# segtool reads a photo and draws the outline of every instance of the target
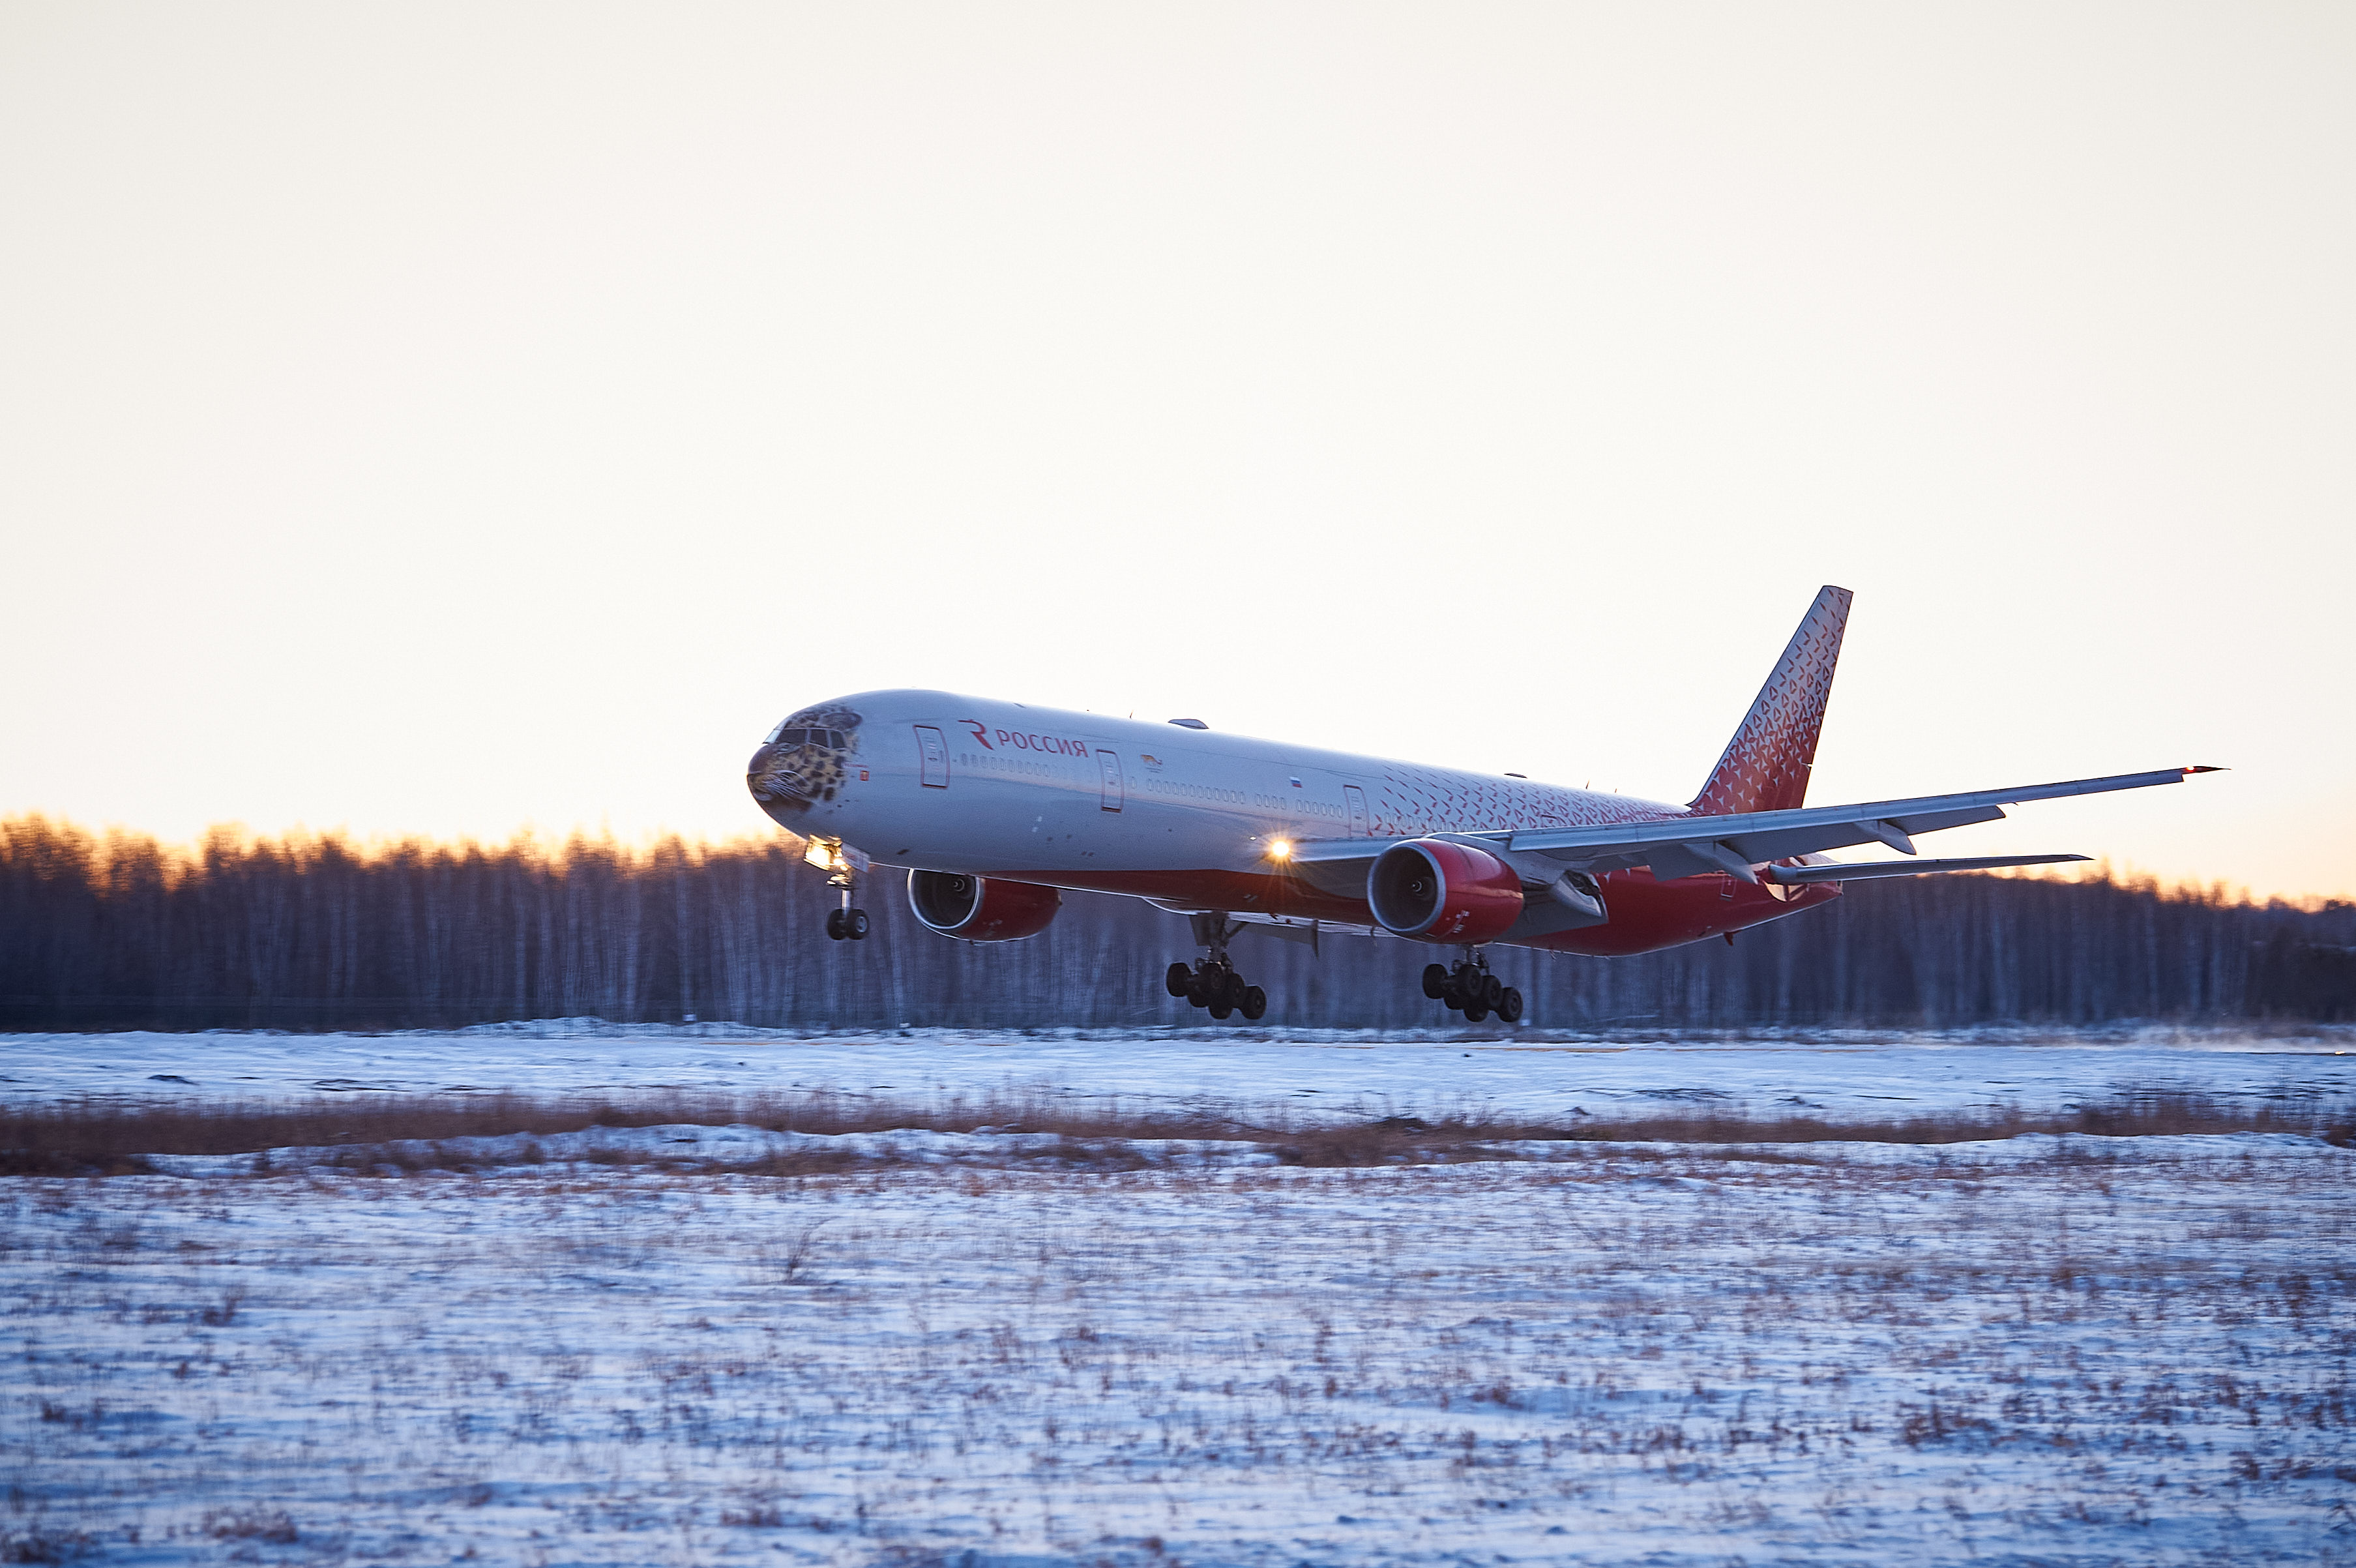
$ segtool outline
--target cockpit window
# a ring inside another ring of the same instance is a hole
[[[848,736],[844,731],[806,727],[788,727],[782,723],[771,732],[763,744],[768,746],[799,746],[807,745],[822,746],[836,750],[848,749]]]

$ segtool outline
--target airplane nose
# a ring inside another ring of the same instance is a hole
[[[755,800],[765,804],[775,798],[771,766],[778,749],[774,745],[763,744],[753,755],[746,768],[746,784]]]

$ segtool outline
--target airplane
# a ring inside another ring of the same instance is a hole
[[[826,924],[830,939],[862,940],[871,928],[856,889],[880,867],[904,868],[915,918],[944,937],[987,943],[1035,936],[1057,915],[1065,889],[1131,896],[1191,919],[1199,960],[1169,964],[1164,989],[1218,1017],[1261,1018],[1269,1000],[1231,961],[1230,940],[1250,929],[1316,947],[1328,932],[1393,937],[1454,952],[1423,969],[1423,993],[1470,1021],[1520,1022],[1525,999],[1491,972],[1484,950],[1500,945],[1600,956],[1624,956],[1719,937],[1831,903],[1851,881],[2086,860],[2065,853],[1837,863],[1825,852],[1875,843],[1914,858],[1916,835],[2004,818],[2007,804],[2179,783],[2205,766],[1825,808],[1803,804],[1853,595],[1823,586],[1697,796],[1683,805],[1225,735],[1191,717],[1156,724],[919,689],[863,693],[799,709],[769,732],[746,768],[753,798],[841,896]]]

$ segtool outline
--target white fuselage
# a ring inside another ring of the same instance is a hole
[[[765,796],[755,776],[755,793],[771,817],[800,835],[843,840],[881,864],[1119,892],[1153,893],[1136,875],[1185,872],[1265,873],[1280,842],[1644,821],[1681,813],[1682,807],[1495,776],[1290,746],[1215,732],[916,689],[860,693],[804,711],[833,759],[818,758]]]

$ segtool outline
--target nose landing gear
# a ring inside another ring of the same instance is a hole
[[[1268,999],[1264,989],[1246,983],[1228,960],[1226,945],[1235,930],[1228,928],[1225,912],[1193,916],[1197,940],[1208,950],[1207,956],[1191,967],[1183,961],[1171,963],[1165,974],[1165,988],[1169,994],[1207,1010],[1213,1018],[1224,1020],[1239,1011],[1246,1020],[1258,1020],[1265,1014]]]
[[[1438,963],[1428,964],[1422,974],[1422,987],[1427,997],[1442,1001],[1449,1009],[1461,1011],[1469,1023],[1483,1022],[1493,1011],[1503,1023],[1517,1023],[1524,1015],[1524,999],[1518,990],[1505,985],[1489,971],[1478,953],[1471,951],[1451,969]]]
[[[824,925],[830,940],[863,940],[869,933],[871,923],[867,912],[853,906],[857,868],[851,856],[837,841],[816,841],[816,846],[807,859],[829,871],[828,886],[839,891],[841,906],[829,913]]]

